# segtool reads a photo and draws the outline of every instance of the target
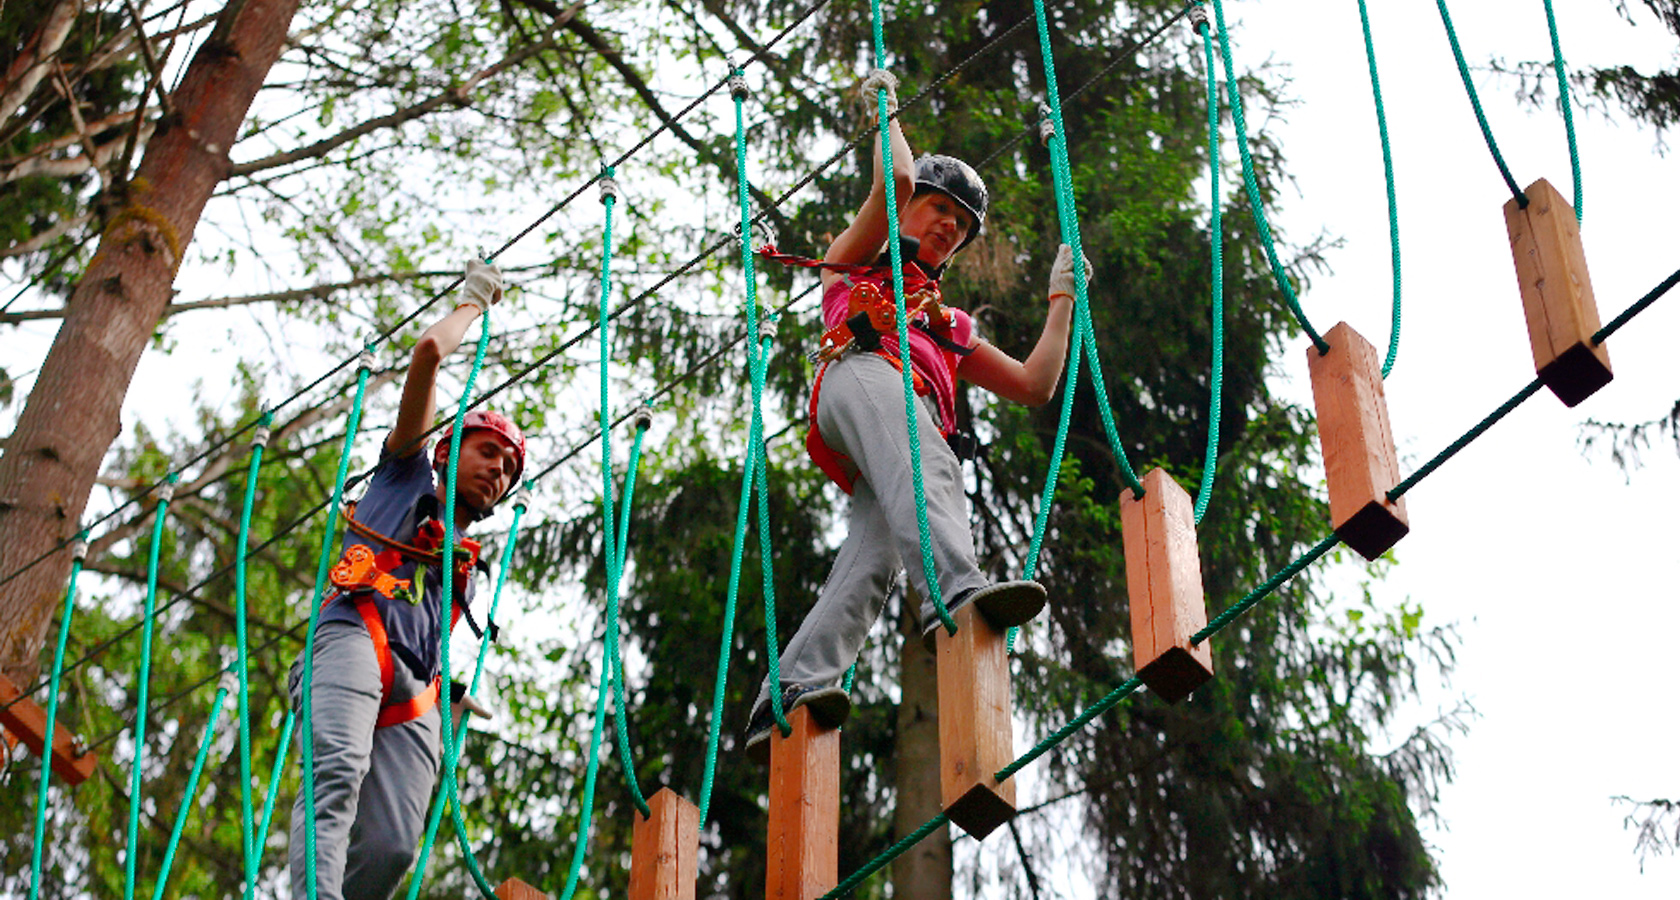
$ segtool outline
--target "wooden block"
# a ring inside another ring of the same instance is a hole
[[[941,801],[950,820],[976,838],[982,838],[1016,815],[1014,779],[997,782],[993,775],[1013,760],[1010,682],[1005,632],[995,630],[971,604],[954,612],[959,631],[953,636],[943,628],[936,629],[937,675],[939,690]]]
[[[787,716],[793,732],[784,739],[779,728],[770,730],[771,766],[766,895],[767,900],[816,900],[838,883],[838,857],[840,730],[819,725],[805,706]]]
[[[1163,469],[1155,468],[1141,479],[1146,494],[1140,499],[1130,489],[1123,493],[1121,503],[1123,538],[1131,615],[1135,672],[1153,692],[1169,703],[1176,703],[1213,676],[1210,642],[1192,646],[1189,639],[1207,623],[1191,497]]]
[[[1379,557],[1410,531],[1403,497],[1390,503],[1385,494],[1400,481],[1398,461],[1389,420],[1377,350],[1343,321],[1324,335],[1331,349],[1323,355],[1310,346],[1307,353],[1329,493],[1332,526],[1343,542],[1370,561]]]
[[[495,895],[500,900],[548,900],[547,895],[516,878],[509,878],[496,888]]]
[[[1574,407],[1614,378],[1606,346],[1592,344],[1591,337],[1601,327],[1577,220],[1569,203],[1543,178],[1526,188],[1529,205],[1521,209],[1514,197],[1503,206],[1537,373],[1566,406]]]
[[[643,818],[638,811],[633,829],[632,856],[628,895],[631,900],[695,900],[699,838],[699,811],[697,807],[668,788],[662,788],[647,800],[651,815]]]
[[[45,745],[46,711],[29,697],[25,696],[6,676],[0,676],[0,724],[39,758]],[[97,755],[93,753],[77,754],[75,736],[61,724],[55,722],[51,754],[51,771],[69,785],[79,785],[92,774],[97,764]]]

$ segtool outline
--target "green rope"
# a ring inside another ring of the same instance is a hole
[[[712,716],[708,732],[707,754],[699,804],[699,821],[702,828],[707,823],[710,802],[714,786],[726,685],[751,500],[754,470],[759,456],[749,444],[744,460],[724,617],[724,624],[713,694]],[[767,683],[775,686],[779,680],[774,618],[767,622],[770,646],[770,672]],[[768,690],[778,721],[786,723],[780,708],[780,691],[773,688]],[[773,617],[774,612],[771,608],[766,615]]]
[[[272,770],[258,829],[253,843],[260,863],[261,851],[265,846],[286,762],[289,754],[291,738],[296,720],[295,711],[288,709],[283,724],[276,752],[275,764]],[[255,896],[254,891],[248,891],[244,897],[251,898]]]
[[[1592,336],[1592,345],[1597,346],[1663,295],[1680,281],[1680,270],[1677,270],[1662,282]]]
[[[225,701],[229,693],[227,687],[221,686],[216,693],[208,722],[185,788],[167,846],[160,872],[156,880],[153,900],[163,900],[168,879],[179,843],[189,814],[193,808],[198,786],[215,734],[215,728],[219,721]]]
[[[1437,4],[1463,85],[1466,91],[1486,143],[1503,178],[1513,196],[1517,199],[1520,207],[1526,208],[1529,202],[1525,194],[1521,191],[1510,172],[1494,138],[1472,81],[1471,76],[1447,8],[1445,0],[1437,0]]]
[[[878,130],[884,174],[885,204],[888,217],[888,245],[891,263],[897,337],[906,414],[908,439],[920,548],[928,597],[949,634],[956,634],[957,626],[943,600],[934,558],[926,505],[926,495],[921,460],[921,449],[908,328],[908,315],[904,293],[900,225],[889,123],[891,119],[886,87],[877,89]],[[871,0],[874,63],[877,69],[886,69],[886,60],[882,10],[880,0]]]
[[[624,695],[624,677],[619,634],[619,583],[621,574],[616,552],[614,521],[615,504],[612,481],[611,443],[610,382],[608,367],[610,362],[610,308],[613,212],[617,198],[615,186],[602,192],[602,202],[605,208],[600,276],[600,308],[598,328],[601,364],[599,417],[602,453],[603,513],[603,549],[607,579],[608,627],[606,636],[608,657],[618,673],[613,682],[616,736],[627,786],[637,809],[645,817],[651,814],[637,781],[629,740],[628,720]],[[605,169],[603,184],[611,185],[615,170],[610,166]]]
[[[1390,502],[1398,499],[1428,475],[1538,391],[1544,384],[1537,376],[1497,409],[1410,476],[1388,491],[1385,495]]]
[[[490,642],[491,634],[490,628],[495,619],[500,597],[509,571],[512,553],[520,521],[526,509],[526,503],[522,499],[514,505],[514,517],[507,536],[486,621],[486,629],[481,638],[473,677],[468,692],[470,696],[476,694]],[[441,822],[441,816],[445,803],[433,802],[424,835],[423,845],[432,845]],[[463,715],[460,728],[455,735],[455,751],[458,757],[468,729],[467,724],[471,717]],[[448,704],[448,698],[441,696],[439,701],[445,715],[453,719],[453,711]],[[417,894],[419,881],[411,880],[410,900]]]
[[[171,473],[161,494],[155,512],[147,570],[147,585],[144,603],[141,653],[137,677],[138,689],[133,736],[134,753],[129,790],[129,810],[125,864],[124,900],[133,900],[135,884],[140,807],[142,803],[141,788],[153,638],[154,634],[159,560],[163,529],[174,486],[179,480],[179,474]]]
[[[1212,360],[1207,438],[1202,475],[1194,504],[1194,521],[1198,526],[1205,516],[1216,475],[1221,414],[1224,348],[1222,225],[1222,207],[1219,183],[1220,155],[1219,114],[1216,68],[1210,28],[1204,19],[1197,28],[1203,39],[1207,72],[1208,146],[1210,182],[1210,208]]]
[[[272,413],[265,411],[259,419],[255,438],[252,445],[237,539],[235,563],[235,612],[238,686],[238,709],[241,821],[246,896],[254,896],[256,887],[258,856],[253,818],[248,649],[247,566],[250,527],[260,466],[272,420]]]
[[[77,580],[84,563],[88,533],[84,529],[77,537],[60,623],[51,675],[41,758],[42,770],[38,788],[32,857],[30,900],[39,900],[43,863],[44,834],[53,750],[64,658],[74,607]]]
[[[317,877],[317,834],[314,798],[312,696],[313,651],[335,535],[354,439],[358,431],[365,395],[373,360],[371,345],[358,360],[356,384],[328,511],[309,608],[309,621],[303,653],[300,700],[302,728],[300,747],[304,807],[309,813],[305,829],[305,877],[307,900],[316,900],[318,894]]]
[[[1543,0],[1545,8],[1553,53],[1553,65],[1560,92],[1559,101],[1562,109],[1571,161],[1573,207],[1578,223],[1582,217],[1583,189],[1578,146],[1572,111],[1572,106],[1566,72],[1552,0]]]
[[[1301,556],[1286,565],[1260,586],[1217,616],[1191,638],[1192,646],[1203,642],[1285,583],[1339,543],[1340,538],[1334,532]]]
[[[1293,286],[1278,257],[1271,229],[1264,210],[1247,137],[1240,89],[1230,49],[1230,42],[1223,14],[1222,0],[1212,0],[1214,9],[1223,64],[1227,82],[1227,90],[1242,166],[1244,183],[1251,211],[1275,280],[1290,310],[1320,353],[1328,352],[1329,346],[1313,328],[1302,310]]]
[[[1386,355],[1381,370],[1382,377],[1386,378],[1393,368],[1397,355],[1401,329],[1402,270],[1396,192],[1391,149],[1366,0],[1359,0],[1359,9],[1383,157],[1391,247],[1392,295],[1391,333]]]
[[[586,854],[590,833],[599,763],[599,751],[603,735],[605,714],[609,694],[612,669],[611,657],[603,653],[601,675],[597,695],[593,727],[579,816],[579,831],[561,900],[572,900],[578,885],[583,860]]]
[[[439,658],[440,684],[439,711],[444,770],[435,804],[448,804],[455,833],[470,875],[483,897],[494,900],[494,890],[482,872],[468,839],[468,831],[462,814],[458,786],[458,748],[447,694],[451,681],[450,647],[454,607],[455,555],[458,544],[456,525],[458,464],[466,414],[471,405],[472,388],[483,365],[491,332],[490,313],[486,309],[481,316],[481,329],[472,366],[463,387],[450,432],[449,451],[445,476],[446,488],[443,508],[444,537],[440,555]],[[432,844],[426,840],[421,847],[410,885],[410,898],[417,896],[422,883]]]
[[[949,819],[946,814],[940,813],[898,842],[870,863],[861,868],[828,892],[822,895],[821,900],[829,900],[847,895],[860,883],[939,828],[948,823]]]
[[[751,244],[751,218],[744,118],[744,102],[748,94],[742,73],[738,68],[732,72],[731,91],[735,110],[736,132],[737,200],[741,211],[739,227],[744,280],[746,288],[745,305],[748,365],[752,389],[752,414],[746,453],[755,460],[745,467],[744,477],[757,485],[757,518],[760,541],[762,585],[767,641],[769,700],[774,722],[785,738],[793,732],[782,703],[780,679],[779,645],[775,620],[775,601],[767,491],[767,456],[763,445],[764,423],[762,407],[769,350],[769,337],[759,326],[755,264]],[[753,496],[744,479],[742,496],[742,516]],[[744,532],[738,531],[734,568],[738,570]],[[735,590],[736,573],[732,573],[731,595]]]

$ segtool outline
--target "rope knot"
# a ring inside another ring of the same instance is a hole
[[[1209,14],[1205,5],[1198,1],[1189,9],[1188,20],[1193,30],[1199,32],[1209,27],[1210,21]]]
[[[644,433],[651,427],[653,420],[653,412],[647,404],[643,403],[634,410],[631,417],[634,429]]]
[[[759,322],[759,337],[761,341],[766,339],[774,341],[778,333],[778,325],[774,320],[767,316],[762,316]]]
[[[740,69],[734,69],[729,77],[728,84],[731,97],[736,100],[743,101],[751,96],[751,91],[744,74]]]
[[[1041,142],[1046,145],[1057,134],[1056,129],[1049,106],[1041,102],[1038,106],[1038,112],[1040,117],[1039,126],[1039,134]]]
[[[603,175],[598,183],[600,202],[604,205],[621,199],[622,193],[616,179],[611,176]]]
[[[87,558],[88,550],[88,544],[84,539],[78,538],[71,545],[71,551],[72,559],[78,561],[82,561]]]
[[[370,372],[374,369],[375,363],[375,359],[371,347],[366,347],[356,356],[356,368],[360,371],[365,371]]]
[[[255,430],[251,442],[251,449],[266,448],[271,438],[271,429],[269,425],[265,424],[259,424]]]

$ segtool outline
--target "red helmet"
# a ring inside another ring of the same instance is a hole
[[[516,467],[509,485],[509,492],[518,487],[525,466],[526,452],[526,440],[520,428],[508,417],[497,412],[486,410],[469,410],[463,420],[463,437],[475,430],[486,430],[494,432],[506,440],[514,447]],[[451,438],[453,426],[452,420],[440,434],[438,447],[445,452]]]

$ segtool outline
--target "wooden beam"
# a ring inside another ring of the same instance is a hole
[[[771,764],[766,893],[767,900],[816,900],[838,883],[838,857],[840,730],[819,725],[805,706],[788,715],[793,732],[784,739],[779,727],[771,726]]]
[[[24,695],[8,677],[0,676],[0,725],[39,758],[45,746],[46,711],[30,698]],[[61,724],[55,722],[51,753],[51,771],[69,785],[79,785],[93,773],[97,764],[97,755],[90,752],[78,754],[76,737]]]
[[[1377,559],[1409,532],[1404,497],[1390,503],[1385,494],[1400,481],[1399,468],[1384,392],[1379,359],[1374,347],[1343,321],[1324,335],[1331,349],[1322,355],[1311,346],[1307,353],[1329,494],[1332,525],[1343,542],[1369,560]]]
[[[939,708],[941,799],[950,820],[976,838],[982,838],[1015,816],[1016,789],[1012,777],[999,784],[993,775],[1013,760],[1010,683],[1005,632],[994,629],[972,604],[953,613],[959,631],[952,636],[943,627],[936,629],[936,642]]]
[[[630,900],[695,900],[699,838],[699,808],[668,788],[662,788],[647,800],[651,816],[643,817],[637,812],[633,828],[632,855],[628,894]]]
[[[1151,691],[1169,703],[1176,703],[1213,676],[1210,642],[1192,646],[1189,638],[1207,624],[1191,498],[1166,471],[1156,467],[1141,480],[1145,493],[1141,499],[1129,489],[1122,494],[1121,509],[1135,670]]]
[[[1537,373],[1543,382],[1567,406],[1574,407],[1613,379],[1607,347],[1591,343],[1591,337],[1601,327],[1577,220],[1571,207],[1544,178],[1526,188],[1527,208],[1520,207],[1515,197],[1503,206]]]
[[[509,878],[496,888],[495,895],[500,900],[548,900],[547,895],[516,878]]]

